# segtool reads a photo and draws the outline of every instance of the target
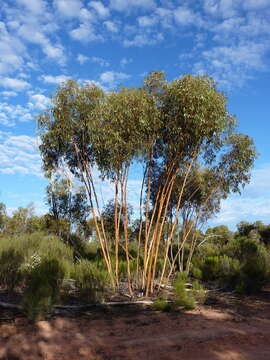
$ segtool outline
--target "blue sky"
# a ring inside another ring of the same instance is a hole
[[[211,223],[216,225],[223,223],[233,227],[241,220],[260,220],[270,224],[270,186],[269,132],[270,34],[270,0],[189,0],[185,1],[155,0],[110,0],[104,1],[62,0],[5,0],[0,3],[0,200],[6,203],[10,212],[18,206],[25,206],[33,200],[38,212],[44,212],[44,188],[47,183],[42,174],[37,147],[38,143],[35,116],[49,105],[51,95],[62,81],[71,77],[81,82],[94,81],[105,89],[111,89],[120,84],[138,86],[147,72],[155,70],[164,70],[169,81],[186,73],[199,74],[208,73],[218,81],[220,89],[227,94],[230,113],[237,115],[239,130],[253,137],[260,155],[252,172],[251,182],[244,190],[241,197],[233,195],[223,203],[221,212]],[[129,193],[134,201],[139,190],[136,174],[134,171]],[[101,187],[105,198],[110,198],[110,185],[106,184]]]

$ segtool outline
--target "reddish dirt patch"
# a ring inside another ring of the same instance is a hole
[[[247,298],[242,300],[226,295],[211,300],[213,305],[203,306],[196,310],[183,313],[179,312],[162,313],[140,308],[129,307],[109,309],[105,311],[86,312],[78,317],[58,317],[33,324],[23,318],[18,317],[13,321],[0,321],[0,359],[7,360],[35,360],[39,359],[54,360],[74,360],[78,359],[99,360],[122,360],[126,359],[135,360],[173,360],[177,359],[196,360],[253,360],[270,359],[270,307],[269,294],[256,298]]]

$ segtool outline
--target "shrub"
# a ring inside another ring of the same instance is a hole
[[[103,300],[103,296],[106,286],[108,282],[108,276],[107,271],[103,269],[98,267],[96,263],[92,263],[87,260],[83,260],[74,266],[74,271],[72,275],[73,278],[76,282],[76,286],[79,292],[80,296],[89,301],[94,302]]]
[[[187,275],[184,273],[179,273],[177,278],[173,284],[175,292],[175,305],[178,306],[182,306],[187,310],[194,309],[195,307],[195,300],[193,295],[191,291],[187,291],[186,287]]]
[[[33,255],[37,256],[44,258],[54,257],[60,259],[62,259],[73,262],[73,253],[72,249],[61,241],[58,237],[54,236],[46,236],[40,232],[36,232],[36,233],[18,236],[11,238],[9,237],[1,238],[0,245],[0,254],[5,250],[12,248],[22,254],[26,263],[31,262],[31,258]]]
[[[238,260],[238,267],[236,266],[232,283],[236,291],[241,294],[250,294],[259,292],[269,278],[270,271],[270,256],[265,246],[257,239],[245,237],[237,237],[230,243],[228,245],[226,249],[226,253],[232,255],[233,254]]]
[[[220,265],[220,258],[217,256],[208,256],[205,260],[202,266],[202,276],[203,280],[208,281],[216,280],[217,279],[219,275]]]
[[[64,276],[64,269],[61,263],[56,258],[44,258],[37,265],[29,269],[24,296],[23,306],[27,317],[32,320],[41,320],[52,310],[53,306],[59,299],[61,283],[62,283]]]
[[[207,292],[206,291],[203,287],[199,282],[200,281],[194,281],[192,285],[192,294],[195,300],[201,304],[204,304],[207,296]]]
[[[219,278],[218,280],[220,285],[228,289],[229,290],[231,290],[235,289],[236,285],[237,285],[240,274],[240,263],[238,259],[234,259],[225,255],[221,257],[220,258]]]
[[[202,280],[202,272],[200,268],[198,267],[193,266],[192,269],[192,271],[191,272],[193,277],[200,280],[201,278]]]
[[[15,287],[19,285],[19,284],[22,279],[22,275],[21,266],[23,262],[23,255],[18,251],[12,248],[11,248],[4,250],[0,255],[0,284],[4,287],[11,291],[14,290]]]
[[[239,281],[236,287],[236,291],[242,294],[252,294],[257,292],[261,290],[261,289],[269,278],[269,257],[264,248],[258,248],[256,253],[247,257],[242,267],[240,272]]]
[[[156,299],[153,304],[153,309],[157,311],[160,311],[167,312],[171,311],[173,307],[171,303],[170,304],[167,300],[160,298],[158,299]]]

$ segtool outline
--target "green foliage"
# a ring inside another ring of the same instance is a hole
[[[249,172],[256,154],[252,140],[246,135],[236,133],[236,123],[234,117],[230,115],[227,109],[227,100],[223,93],[219,92],[213,79],[206,76],[198,76],[186,75],[169,83],[162,72],[153,72],[146,77],[141,88],[122,88],[106,93],[96,86],[88,84],[82,86],[74,81],[68,81],[60,86],[52,100],[52,107],[39,116],[39,127],[41,131],[41,152],[45,173],[50,177],[63,162],[79,180],[83,178],[90,198],[90,206],[94,208],[93,202],[95,185],[91,174],[94,167],[99,170],[102,179],[108,178],[116,187],[119,198],[126,199],[126,184],[129,168],[133,161],[141,160],[145,166],[146,174],[150,181],[152,190],[151,199],[153,209],[155,201],[162,203],[155,197],[159,188],[164,195],[168,176],[176,176],[177,180],[173,183],[172,200],[163,215],[166,219],[170,214],[177,217],[175,209],[179,196],[183,193],[182,209],[186,213],[194,213],[194,222],[200,214],[200,221],[205,221],[219,210],[220,201],[230,193],[240,191],[241,187],[249,181]],[[114,237],[114,211],[115,201],[105,208],[103,214],[105,227],[110,237]],[[125,231],[127,226],[127,204],[122,207],[124,217]],[[61,192],[60,200],[65,204],[72,199]],[[186,182],[186,173],[190,170],[190,181]],[[51,206],[53,209],[55,199],[51,196]],[[55,211],[54,216],[58,219],[60,213]],[[157,251],[165,251],[161,244]],[[120,223],[120,236],[124,226]],[[130,233],[124,241],[129,242]],[[188,188],[182,193],[182,186]],[[155,275],[161,270],[157,267]],[[56,189],[50,189],[51,195]],[[64,205],[65,212],[69,206]],[[161,213],[158,208],[156,214]],[[156,254],[162,258],[162,254]]]
[[[220,260],[219,256],[210,256],[206,258],[203,264],[202,271],[202,276],[203,280],[208,281],[215,280],[218,278],[220,269]]]
[[[157,311],[168,312],[172,310],[173,309],[173,305],[166,300],[161,298],[157,298],[159,299],[154,300],[153,307],[153,309]]]
[[[54,257],[73,262],[73,250],[68,246],[63,243],[60,239],[55,236],[46,236],[42,233],[37,232],[37,233],[22,235],[14,237],[5,237],[1,238],[0,243],[0,255],[5,249],[12,248],[19,252],[23,257],[26,264],[31,261],[31,257],[35,255],[42,257]]]
[[[39,264],[28,270],[26,284],[26,288],[24,294],[24,310],[28,318],[35,321],[43,319],[48,314],[52,311],[53,307],[59,299],[60,293],[60,289],[64,276],[65,271],[61,263],[55,258],[42,259]]]
[[[198,267],[192,266],[192,272],[191,270],[192,275],[194,278],[199,280],[202,279],[202,272],[200,268]]]
[[[199,281],[194,281],[192,284],[192,294],[194,298],[198,303],[203,304],[204,304],[207,297],[207,293],[203,286],[201,285]]]
[[[195,308],[195,299],[191,291],[187,291],[186,286],[187,279],[187,275],[184,273],[178,273],[178,276],[173,285],[174,286],[175,294],[175,305],[178,306],[183,307],[187,310],[190,310]]]
[[[86,260],[83,260],[79,263],[74,265],[74,270],[71,276],[75,280],[76,284],[80,297],[86,300],[91,302],[95,302],[102,301],[103,299],[105,289],[108,283],[108,275],[107,271],[103,268],[98,266],[96,263],[92,263]]]
[[[270,257],[265,247],[256,240],[247,238],[245,241],[241,241],[241,264],[242,264],[239,278],[239,282],[236,287],[236,290],[241,293],[250,294],[258,292],[269,279],[270,271]]]
[[[91,208],[87,204],[87,195],[85,190],[83,187],[75,188],[69,180],[56,177],[56,179],[51,179],[51,183],[46,187],[47,199],[47,203],[49,207],[49,214],[47,214],[47,223],[56,235],[67,234],[71,232],[71,225],[82,232]]]
[[[23,257],[21,253],[15,249],[10,247],[0,252],[0,285],[7,288],[10,291],[14,290],[15,287],[19,285],[22,278],[22,272],[21,268],[23,261]]]

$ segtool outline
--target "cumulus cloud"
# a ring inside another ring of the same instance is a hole
[[[5,98],[14,97],[18,95],[17,92],[13,91],[2,91],[1,93]]]
[[[98,1],[91,1],[90,3],[89,1],[89,6],[94,9],[100,18],[106,18],[110,16],[110,12],[109,9],[104,6],[102,2]]]
[[[58,43],[56,43],[52,44],[52,43],[48,38],[44,32],[40,31],[37,30],[37,25],[35,24],[22,24],[18,30],[18,32],[19,36],[31,43],[38,44],[41,46],[42,50],[47,57],[55,60],[59,62],[59,64],[64,64],[66,60],[66,57],[64,53],[64,49],[62,45]]]
[[[214,16],[219,16],[225,18],[231,17],[236,15],[236,8],[238,7],[239,1],[240,0],[204,0],[204,8],[206,12]]]
[[[91,62],[99,64],[102,67],[106,67],[110,66],[110,62],[100,57],[92,57],[90,58]]]
[[[2,77],[1,79],[0,77],[1,85],[2,87],[14,90],[15,91],[22,91],[30,87],[30,83],[29,83],[26,81],[21,79],[6,77]]]
[[[220,213],[210,222],[215,225],[220,224],[226,224],[233,227],[241,221],[246,221],[253,222],[259,220],[269,223],[270,207],[270,191],[269,187],[270,169],[270,163],[266,163],[256,168],[252,172],[250,184],[246,185],[242,192],[242,195],[231,195],[228,199],[223,201],[222,204]]]
[[[45,1],[41,0],[16,0],[19,5],[23,5],[27,10],[35,14],[39,14],[45,11],[46,5]]]
[[[46,109],[51,105],[51,101],[49,98],[42,94],[32,94],[29,96],[29,100],[28,107],[34,110],[40,110],[42,111]]]
[[[112,87],[116,85],[118,83],[124,80],[126,80],[130,78],[130,75],[120,72],[108,71],[107,72],[103,72],[100,76],[100,81],[103,83]]]
[[[251,75],[253,70],[265,70],[266,66],[264,62],[264,58],[269,47],[263,43],[256,43],[251,41],[232,46],[224,46],[222,45],[214,47],[211,50],[203,51],[201,59],[202,60],[194,64],[193,71],[199,74],[207,73],[216,79],[222,86],[229,87],[233,84],[239,86],[243,86],[246,81]]]
[[[120,66],[123,68],[127,65],[133,62],[133,60],[134,59],[130,58],[123,57],[120,61]]]
[[[132,8],[135,7],[145,9],[150,9],[155,7],[155,1],[153,0],[130,0],[128,1],[124,0],[110,0],[110,6],[113,10],[122,11],[128,11]]]
[[[90,58],[82,54],[78,54],[77,58],[76,58],[78,62],[82,65],[88,61],[89,59]]]
[[[33,137],[25,135],[14,135],[7,133],[2,132],[0,139],[0,173],[7,174],[21,174],[28,175],[42,176],[41,165],[41,161],[40,156],[38,152],[38,138]]]
[[[95,31],[93,27],[90,23],[81,23],[78,27],[70,31],[70,36],[75,40],[77,40],[83,42],[88,42],[100,40],[103,40],[103,37],[100,35],[95,33]]]
[[[140,16],[140,18],[139,16],[137,20],[139,25],[139,26],[144,27],[151,27],[157,23],[158,22],[158,18],[153,16]]]
[[[64,82],[71,78],[65,75],[59,75],[55,76],[51,75],[42,75],[40,78],[43,82],[51,84],[55,84],[59,85]]]
[[[201,23],[201,18],[188,8],[183,6],[180,7],[179,7],[174,11],[174,15],[176,22],[182,25],[189,25],[194,24],[199,25],[200,21]]]
[[[76,17],[77,17],[82,7],[82,2],[79,0],[54,0],[54,3],[56,8],[61,15],[65,17],[71,17],[69,18]]]
[[[6,102],[1,102],[0,105],[0,122],[2,125],[9,126],[14,126],[16,122],[17,121],[22,122],[26,122],[30,121],[34,118],[33,117],[29,109],[29,108],[21,106],[22,105],[13,105]]]
[[[102,24],[104,24],[108,31],[112,32],[113,33],[117,33],[119,29],[118,30],[118,26],[115,22],[111,21],[106,21]]]
[[[164,38],[163,34],[159,32],[159,33],[150,34],[146,33],[141,33],[134,36],[134,38],[130,39],[126,39],[123,41],[123,45],[126,47],[135,46],[141,47],[147,45],[153,45],[163,40]]]
[[[24,57],[26,53],[26,49],[22,42],[17,38],[9,33],[6,26],[3,22],[0,22],[0,54],[3,54],[0,58],[0,74],[8,74],[14,71],[19,70],[23,67],[24,63]]]

